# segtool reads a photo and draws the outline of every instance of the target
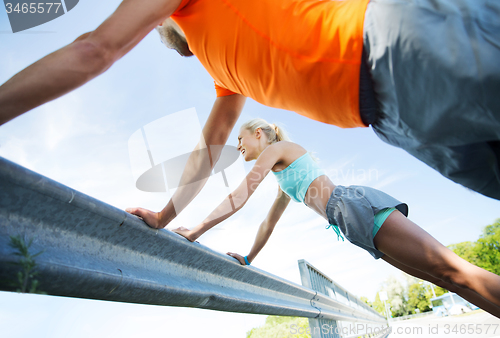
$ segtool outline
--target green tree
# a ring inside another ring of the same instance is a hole
[[[478,260],[477,249],[477,244],[469,241],[465,241],[467,242],[456,243],[458,244],[452,244],[448,246],[453,252],[462,258],[475,265],[479,264]]]
[[[416,313],[416,308],[421,312],[430,311],[430,299],[434,297],[432,287],[437,297],[447,292],[447,290],[431,284],[427,282],[409,275],[403,272],[406,282],[402,283],[396,278],[392,276],[385,280],[375,298],[374,302],[370,303],[365,296],[360,298],[363,300],[384,317],[386,316],[384,302],[380,300],[379,292],[386,291],[388,296],[387,302],[390,307],[392,317],[398,317]]]
[[[392,317],[396,317],[405,316],[409,314],[408,304],[407,299],[407,294],[406,290],[404,286],[398,279],[391,275],[384,283],[383,290],[387,291],[388,297],[388,301],[390,304],[392,315]]]
[[[290,337],[299,338],[310,338],[309,329],[308,319],[300,317],[276,316],[268,316],[264,325],[258,328],[254,328],[247,332],[247,338],[267,338],[271,337],[276,338],[286,338]]]
[[[13,264],[17,265],[22,269],[16,274],[17,280],[16,282],[12,282],[13,286],[17,287],[17,292],[28,293],[33,293],[46,294],[38,290],[39,283],[35,276],[37,275],[35,258],[43,252],[39,252],[33,255],[29,253],[29,249],[34,239],[30,239],[27,244],[25,239],[18,235],[19,236],[10,236],[10,241],[9,245],[13,248],[17,250],[14,254],[20,257],[19,262]]]
[[[500,275],[500,219],[498,219],[492,224],[487,226],[483,229],[483,233],[476,242],[464,242],[447,246],[459,256],[473,264],[498,275]]]
[[[372,308],[384,317],[386,317],[385,307],[384,306],[384,302],[380,300],[380,297],[378,291],[377,293],[374,302],[371,304],[370,305]]]
[[[358,297],[367,304],[373,309],[378,312],[378,313],[384,317],[386,316],[385,308],[384,306],[384,302],[380,300],[379,293],[377,292],[374,302],[370,302],[367,297],[361,296],[362,297]]]
[[[424,284],[415,283],[408,286],[408,306],[411,313],[414,314],[417,308],[421,313],[426,312],[431,310],[430,303],[429,299],[427,295],[427,291],[423,285]]]
[[[417,309],[421,312],[419,313],[430,311],[432,310],[430,306],[430,301],[434,296],[432,289],[433,288],[437,298],[448,291],[440,287],[432,285],[428,282],[419,279],[413,278],[413,282],[409,283],[407,295],[408,299],[408,308],[411,314],[415,314]]]
[[[500,219],[497,219],[494,224],[489,225],[484,228],[483,233],[477,242],[476,247],[477,256],[479,261],[478,266],[479,266],[495,274],[500,275]]]

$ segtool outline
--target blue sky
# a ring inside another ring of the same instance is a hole
[[[72,93],[36,109],[0,127],[0,155],[21,165],[119,208],[140,206],[159,211],[168,201],[169,193],[146,193],[136,190],[129,159],[128,140],[138,129],[164,116],[189,108],[195,108],[201,125],[205,123],[215,98],[214,82],[195,58],[183,58],[163,46],[156,32],[151,32],[139,45],[102,75]],[[450,181],[401,150],[390,146],[379,140],[370,128],[344,130],[337,127],[310,120],[292,112],[268,108],[248,99],[238,125],[253,117],[260,117],[286,128],[293,141],[314,152],[336,185],[362,184],[379,189],[410,205],[410,218],[445,245],[478,239],[483,227],[500,217],[500,202],[475,193]],[[181,334],[186,337],[244,337],[246,331],[263,323],[265,316],[227,313],[206,310],[126,304],[33,295],[21,295],[2,292],[0,296],[0,324],[10,337],[46,336],[53,337],[107,336],[118,333],[124,337],[137,337],[146,334],[165,335]],[[259,268],[300,284],[297,261],[304,258],[355,294],[373,299],[381,283],[391,274],[403,279],[402,273],[380,260],[376,262],[369,254],[347,242],[337,242],[334,232],[325,230],[326,221],[303,205],[292,202],[280,221],[266,246],[252,264]],[[53,21],[24,32],[12,34],[5,11],[0,11],[0,84],[31,63],[67,44],[83,33],[93,30],[118,6],[119,1],[84,0],[80,2],[72,11]],[[244,209],[200,238],[201,243],[221,252],[231,251],[247,255],[260,223],[264,219],[277,191],[277,183],[271,175],[264,180]],[[206,188],[168,228],[181,226],[194,227],[221,201],[226,191],[220,191],[220,177],[215,176],[209,180]],[[231,135],[228,144],[236,146],[237,128]],[[253,163],[243,163],[247,172]]]

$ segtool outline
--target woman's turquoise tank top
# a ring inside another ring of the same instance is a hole
[[[303,202],[307,191],[311,183],[318,177],[326,174],[324,170],[320,168],[316,162],[313,159],[309,152],[308,152],[297,159],[286,168],[284,170],[277,172],[273,172],[282,190],[296,202]]]

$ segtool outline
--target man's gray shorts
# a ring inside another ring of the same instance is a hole
[[[364,48],[368,56],[368,64],[379,109],[378,117],[372,126],[377,135],[385,142],[403,149],[454,181],[490,197],[500,199],[500,0],[371,0],[367,8],[364,25]]]
[[[408,217],[408,206],[383,192],[375,189],[363,186],[350,186],[346,187],[338,185],[330,197],[326,209],[326,213],[330,224],[337,225],[347,239],[352,243],[366,250],[377,260],[385,254],[376,249],[374,244],[372,235],[374,226],[374,216],[383,209],[388,208],[395,208]]]

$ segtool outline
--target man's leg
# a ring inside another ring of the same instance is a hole
[[[378,118],[371,126],[383,141],[403,149],[454,181],[490,197],[500,199],[500,158],[498,148],[500,140],[500,62],[500,1],[442,0],[437,1],[423,0],[371,0],[365,16],[364,37],[364,47],[368,54],[368,62],[380,111]]]

